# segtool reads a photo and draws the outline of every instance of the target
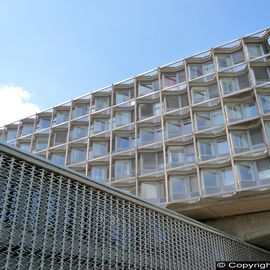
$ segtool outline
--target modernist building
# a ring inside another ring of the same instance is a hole
[[[153,203],[169,206],[179,202],[192,204],[204,198],[221,198],[247,191],[262,191],[270,188],[270,45],[270,28],[262,31],[156,69],[83,96],[6,126],[1,131],[2,141],[13,145],[88,176],[93,180],[111,185]]]

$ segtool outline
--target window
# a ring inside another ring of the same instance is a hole
[[[162,131],[160,127],[152,128],[152,127],[150,128],[141,128],[140,131],[140,144],[143,145],[149,144],[152,143],[159,141],[161,141],[162,137]]]
[[[224,137],[223,139],[211,140],[200,140],[199,143],[200,154],[200,158],[202,161],[211,159],[226,155],[228,155],[229,151],[227,140]]]
[[[205,87],[192,87],[192,95],[193,103],[196,103],[208,100],[213,98],[218,97],[218,93],[217,86],[216,84]]]
[[[167,96],[166,99],[166,104],[167,110],[174,110],[180,108],[180,103],[179,96]]]
[[[134,147],[134,137],[132,138],[128,136],[117,136],[115,137],[116,147],[116,151],[119,151],[128,149],[132,147],[133,145]]]
[[[57,145],[66,143],[67,141],[67,132],[63,131],[56,131],[54,134],[54,144],[52,145]]]
[[[231,132],[232,136],[232,140],[234,148],[234,152],[237,153],[248,151],[252,149],[254,149],[265,146],[263,137],[261,129],[250,129],[252,130],[244,131],[233,131]]]
[[[177,73],[171,73],[163,74],[162,76],[163,80],[163,88],[168,87],[184,82],[186,80],[185,77],[185,72],[183,71],[181,71]]]
[[[95,97],[95,111],[98,111],[106,108],[109,107],[109,97]]]
[[[103,166],[93,166],[91,170],[91,178],[96,181],[101,182],[106,182],[108,177],[107,174],[109,173],[107,173],[108,171],[107,167]]]
[[[75,105],[75,106],[73,110],[73,118],[75,118],[88,114],[88,112],[89,108],[87,104],[79,104]]]
[[[269,113],[270,111],[270,95],[264,95],[260,94],[260,99],[261,105],[263,109],[264,113]]]
[[[238,86],[237,81],[233,78],[223,78],[225,79],[221,79],[221,81],[223,92],[224,94],[228,94],[233,92],[238,91]]]
[[[160,103],[155,103],[157,104],[141,104],[139,105],[140,119],[144,119],[155,116],[159,116],[160,114]]]
[[[46,149],[48,144],[48,139],[46,138],[37,138],[36,141],[35,151],[38,151]]]
[[[93,152],[94,156],[100,156],[108,154],[108,147],[107,142],[94,142],[93,145]]]
[[[269,158],[265,158],[265,159],[258,160],[256,161],[258,177],[259,180],[262,185],[265,184],[269,184],[270,182],[270,163]]]
[[[138,86],[138,95],[140,96],[148,94],[158,90],[159,88],[159,81],[157,80],[152,81],[140,82]]]
[[[187,145],[187,146],[179,147],[169,147],[168,149],[169,157],[170,167],[175,167],[190,163],[194,163],[195,161],[194,145]]]
[[[221,84],[224,96],[226,94],[227,94],[241,90],[250,87],[250,83],[249,80],[248,75],[244,74],[245,75],[241,75],[235,78],[221,78]]]
[[[249,59],[252,59],[257,58],[264,55],[265,53],[264,49],[262,45],[263,44],[258,43],[254,43],[252,44],[247,44]]]
[[[131,112],[116,112],[116,126],[120,126],[129,124],[130,122],[131,124]]]
[[[88,128],[85,126],[74,126],[73,129],[72,134],[73,140],[79,139],[87,136],[87,132]]]
[[[206,112],[198,113],[196,114],[197,128],[199,130],[201,130],[213,127],[220,125],[224,123],[223,115],[221,110],[217,110],[217,111]]]
[[[233,122],[235,121],[253,117],[257,115],[258,114],[256,106],[253,100],[249,102],[244,104],[227,104],[226,107],[228,115],[228,118],[229,122]]]
[[[190,79],[194,79],[201,76],[209,74],[214,72],[214,67],[212,62],[208,62],[210,63],[198,64],[191,64],[189,65],[189,69]]]
[[[30,143],[20,143],[19,146],[20,149],[24,151],[28,151],[26,152],[30,151]]]
[[[262,84],[268,82],[269,82],[270,78],[269,71],[267,67],[254,67],[253,70],[256,81],[256,83],[257,85]]]
[[[235,190],[234,178],[233,177],[232,170],[229,166],[228,168],[224,168],[215,170],[203,170],[201,174],[202,174],[202,177],[205,194],[211,194],[218,193],[231,192]]]
[[[242,104],[241,103],[235,104],[227,104],[226,107],[229,122],[233,122],[236,121],[253,117],[257,115],[258,114],[256,106],[254,101],[252,101]]]
[[[127,101],[131,99],[131,90],[127,89],[117,89],[116,92],[116,104],[117,104]]]
[[[256,185],[256,181],[253,175],[253,171],[252,166],[251,164],[247,164],[242,163],[238,164],[238,171],[239,175],[240,183],[241,188],[244,188]]]
[[[182,120],[170,120],[166,121],[167,135],[169,139],[172,138],[177,137],[188,134],[192,132],[192,128],[190,119],[184,119]]]
[[[163,152],[161,151],[162,152],[154,153],[142,153],[140,158],[141,166],[142,170],[141,171],[142,174],[153,172],[155,171],[164,169]]]
[[[64,164],[65,158],[64,154],[52,154],[51,159],[52,162],[58,165],[63,166]]]
[[[116,161],[115,162],[115,179],[121,179],[131,177],[131,161],[129,160],[118,160]]]
[[[142,183],[141,186],[141,198],[146,200],[149,201],[154,202],[158,202],[159,200],[159,189],[158,184],[152,183]]]
[[[33,124],[23,124],[21,131],[21,136],[24,136],[32,133],[33,131]]]
[[[51,119],[49,118],[40,118],[38,123],[37,128],[39,130],[44,129],[50,127]]]
[[[93,132],[96,133],[102,132],[105,131],[109,129],[109,119],[95,119],[93,125]]]
[[[197,177],[195,176],[190,176],[172,175],[174,176],[170,176],[170,186],[171,200],[178,200],[190,198],[199,196],[199,191]]]
[[[188,106],[187,94],[185,94],[180,96],[178,95],[172,95],[166,96],[165,100],[166,102],[166,111],[169,111],[178,109],[183,107]]]
[[[237,51],[230,54],[223,54],[217,55],[217,58],[218,68],[221,69],[235,65],[244,61],[244,56],[242,51]]]
[[[86,158],[86,151],[83,149],[76,149],[72,148],[71,151],[71,157],[70,159],[71,163],[78,163],[76,162],[84,161]]]
[[[6,141],[8,141],[16,139],[17,130],[13,129],[9,129],[7,132],[7,137]]]
[[[69,119],[69,112],[57,112],[55,117],[54,119],[54,123],[57,124],[68,121]]]

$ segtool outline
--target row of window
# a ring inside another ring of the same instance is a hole
[[[247,119],[258,116],[258,110],[254,98],[247,100],[235,101],[225,104],[225,108],[229,123]],[[197,131],[203,130],[224,124],[223,114],[221,109],[211,110],[213,111],[201,112],[195,112],[194,115],[196,127]],[[166,120],[165,124],[167,132],[167,138],[171,138],[191,133],[192,131],[191,122],[189,118],[185,118],[180,120]],[[73,125],[70,129],[70,141],[75,140],[89,136],[88,135],[88,123]],[[106,118],[100,119],[98,118],[93,120],[91,127],[91,134],[96,134],[101,132],[110,131],[110,118]],[[160,115],[160,103],[148,104],[140,107],[140,114],[142,119]],[[132,112],[128,111],[122,111],[116,113],[114,125],[116,127],[127,125],[132,123]],[[68,126],[63,126],[53,132],[51,146],[52,146],[67,142],[67,130]],[[264,113],[270,113],[270,95],[261,94],[259,95],[262,109]],[[156,129],[156,136],[149,135],[149,141],[154,141],[160,139],[159,130],[162,128],[149,128],[147,129],[142,129],[141,138],[147,137],[147,135],[144,136],[143,133],[154,133]],[[25,124],[20,128],[20,132],[19,136],[26,136],[33,133],[33,124]],[[17,133],[17,129],[13,128],[9,128],[4,141],[11,141],[16,139]],[[46,140],[46,138],[39,138],[40,141]],[[42,135],[50,132],[45,130]],[[170,106],[174,106],[171,103]]]
[[[203,169],[200,171],[201,185],[202,191],[200,191],[197,175],[196,174],[186,175],[169,175],[169,191],[170,201],[185,200],[193,199],[200,196],[201,193],[204,196],[219,194],[234,193],[237,189],[237,185],[233,175],[231,166],[218,169]],[[252,161],[236,162],[236,172],[240,190],[241,189],[262,187],[270,184],[270,163],[268,158],[263,158],[263,159]],[[156,182],[142,182],[140,186],[141,196],[144,199],[154,203],[162,203],[165,199],[165,189],[164,182],[154,181]],[[104,166],[92,166],[89,172],[89,174],[93,180],[97,181],[106,182],[108,179],[108,167]],[[120,161],[115,164],[116,177],[125,175],[128,178],[131,174],[127,174],[130,170],[128,161]]]
[[[136,142],[134,133],[128,134],[114,135],[112,149],[113,153],[130,150],[134,150],[136,144],[139,146],[145,146],[151,144],[155,144],[162,141],[162,132],[161,127],[142,127],[139,131],[140,136],[138,138],[137,143]],[[263,131],[261,126],[257,126],[252,128],[246,129],[239,128],[230,130],[229,132],[234,154],[241,153],[266,147],[267,142],[263,135]],[[227,138],[222,136],[215,139],[197,138],[198,146],[199,160],[202,161],[212,159],[229,154],[229,148]],[[109,138],[103,140],[92,140],[90,146],[89,159],[95,158],[108,155],[110,152]],[[177,138],[181,141],[180,134],[191,134],[191,124],[184,121],[169,122],[167,134],[169,138]],[[52,146],[56,146],[62,144],[66,147],[67,132],[60,131],[55,133],[51,142],[53,142]],[[36,152],[47,149],[48,143],[48,137],[38,137],[33,145],[33,151]],[[86,159],[86,141],[81,141],[84,146],[76,147],[77,146],[71,147],[71,153],[74,151],[80,151],[82,158],[78,159],[71,159],[73,163],[79,162]],[[26,151],[30,151],[31,141],[20,141],[17,146]],[[266,120],[265,125],[269,139],[270,137],[270,122]],[[184,160],[186,155],[182,154],[182,149],[187,149],[187,146],[185,146],[176,148]],[[193,145],[188,146],[191,148],[194,155],[194,149]],[[169,147],[169,152],[172,152],[173,147]]]

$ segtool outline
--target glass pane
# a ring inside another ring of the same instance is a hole
[[[252,117],[257,115],[257,109],[254,103],[248,103],[250,104],[245,104],[244,107],[244,113],[245,117]]]
[[[229,153],[228,142],[226,141],[218,141],[217,144],[218,153],[219,155],[223,155]]]
[[[129,138],[130,137],[116,137],[117,147],[118,150],[121,150],[128,149],[130,145]]]
[[[166,98],[166,102],[167,110],[170,111],[168,110],[173,110],[177,109],[181,107],[180,104],[179,100],[179,96],[167,96]]]
[[[171,138],[179,136],[182,134],[181,131],[181,121],[168,121],[167,123],[168,133],[168,137]]]
[[[243,180],[253,180],[252,171],[251,165],[239,165],[238,168],[239,166],[240,179]]]
[[[126,89],[122,89],[120,90],[116,90],[116,104],[118,104],[129,100],[130,98],[130,90]]]
[[[96,97],[95,100],[95,109],[96,111],[104,109],[108,107],[109,105],[109,97]]]
[[[260,95],[260,98],[263,110],[264,110],[264,113],[266,113],[270,112],[270,96],[266,95]]]
[[[145,183],[141,184],[141,194],[142,198],[149,200],[149,199],[152,200],[156,200],[158,197],[158,186],[155,184],[150,184]]]
[[[233,176],[232,171],[231,169],[228,169],[222,172],[223,176],[223,184],[226,188],[226,186],[234,185],[234,180]]]
[[[264,142],[262,134],[262,130],[260,129],[254,129],[250,130],[250,132],[251,142],[253,146],[264,144]]]
[[[216,187],[218,186],[217,177],[217,176],[216,172],[203,172],[203,176],[204,182],[205,187]]]

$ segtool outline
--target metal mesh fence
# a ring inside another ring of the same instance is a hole
[[[85,178],[60,169],[54,166],[30,156],[24,156],[16,150],[0,145],[0,269],[170,269],[215,269],[215,260],[263,260],[270,259],[269,253],[205,227],[168,211],[159,209],[133,198],[93,183]]]

